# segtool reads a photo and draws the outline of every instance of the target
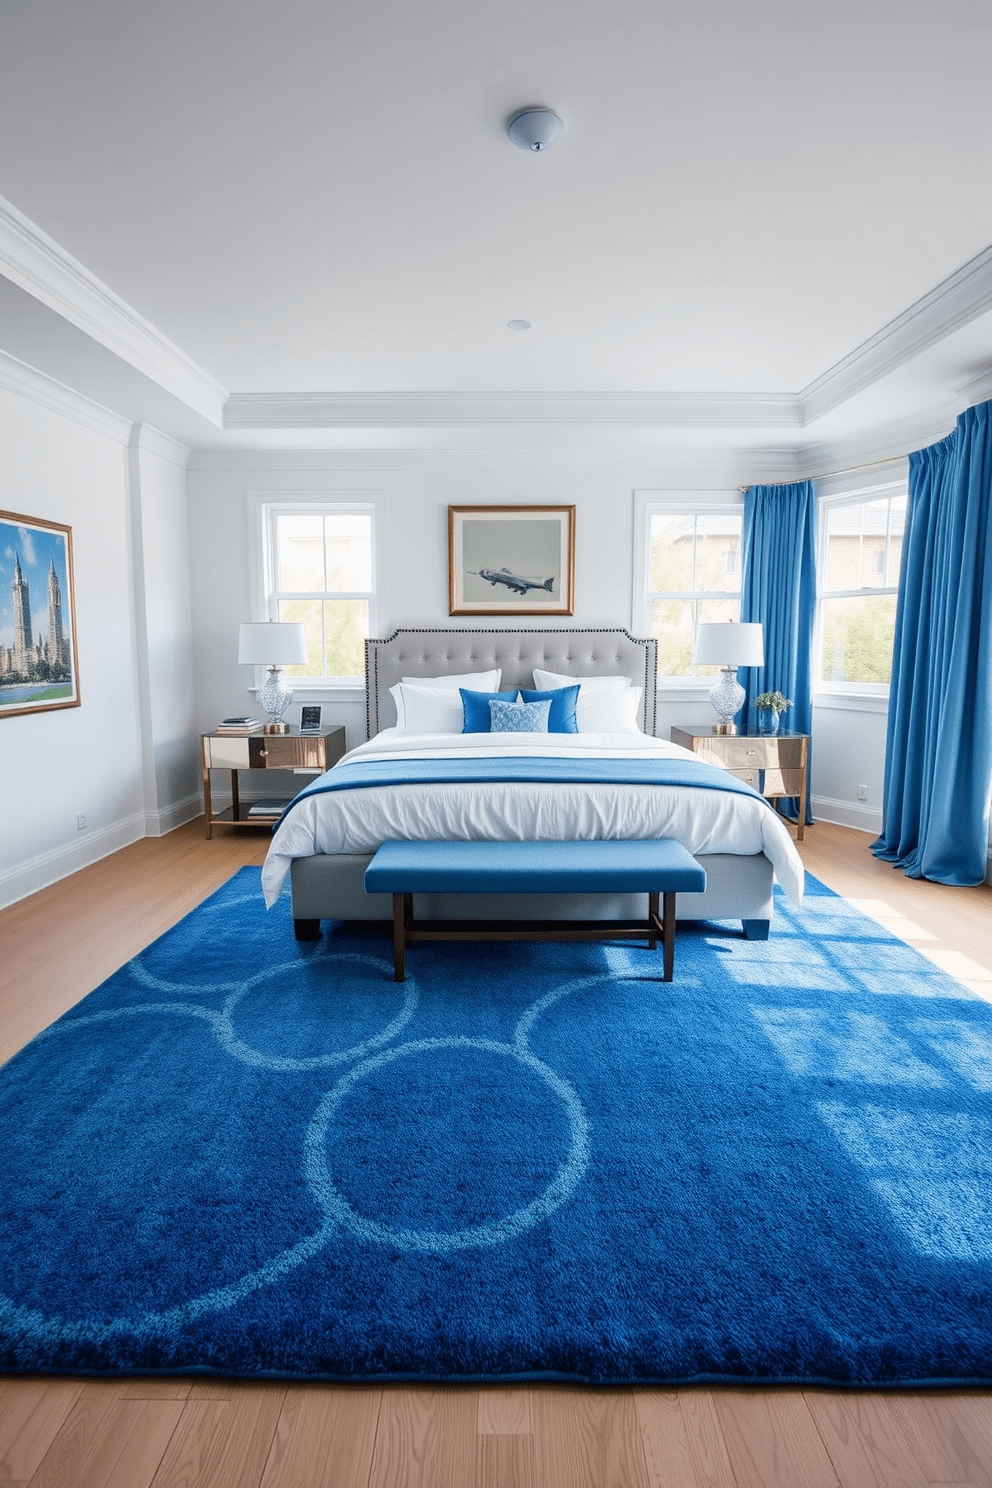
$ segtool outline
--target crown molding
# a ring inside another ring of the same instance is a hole
[[[603,468],[611,472],[623,471],[634,486],[688,489],[719,487],[735,488],[741,481],[771,483],[802,478],[797,451],[790,449],[713,448],[702,445],[658,449],[481,447],[455,448],[448,446],[396,449],[249,449],[241,448],[193,450],[186,468],[191,473],[228,472],[345,474],[438,467],[476,471],[480,459],[518,471],[572,468],[577,472]]]
[[[803,426],[809,425],[897,369],[962,326],[978,318],[992,306],[992,245],[989,246],[803,389],[798,396]]]
[[[963,399],[966,407],[974,404],[992,399],[992,367],[988,367],[981,373],[955,388],[956,393]]]
[[[946,437],[953,430],[959,409],[956,403],[949,403],[909,419],[876,427],[853,439],[805,446],[799,452],[800,471],[797,478],[823,481],[847,475],[871,474],[879,480],[902,470],[910,452],[924,448]]]
[[[24,397],[53,412],[65,416],[90,429],[126,445],[129,439],[132,425],[129,420],[92,401],[81,394],[0,350],[0,387]]]
[[[224,429],[408,427],[553,424],[608,424],[632,426],[729,427],[774,427],[799,430],[802,422],[799,401],[793,394],[662,393],[575,393],[423,392],[232,393],[224,406]]]
[[[0,273],[50,308],[215,425],[221,427],[226,390],[143,317],[4,198],[0,197]]]
[[[130,448],[151,454],[185,470],[191,454],[190,448],[148,424],[142,423],[133,425],[129,441]]]

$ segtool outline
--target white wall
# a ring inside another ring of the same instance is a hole
[[[678,465],[662,457],[651,463],[620,455],[612,459],[495,454],[399,456],[270,454],[193,455],[188,472],[193,625],[196,638],[196,729],[206,731],[224,716],[254,709],[253,673],[236,663],[238,624],[252,617],[249,565],[248,492],[324,498],[329,492],[381,500],[380,542],[384,545],[383,585],[377,630],[382,636],[398,626],[473,626],[477,621],[447,615],[447,508],[449,504],[574,504],[576,508],[576,614],[557,623],[566,626],[632,625],[634,491],[638,488],[692,493],[717,489],[712,459],[681,456]],[[878,832],[885,714],[832,708],[815,709],[814,810],[822,817]],[[667,737],[670,726],[709,719],[707,696],[682,687],[659,695],[658,734]],[[349,748],[365,738],[364,697],[356,691],[338,702],[298,691],[289,719],[296,722],[300,700],[309,696],[324,703],[324,722],[346,724]],[[498,617],[491,622],[500,626],[541,624],[530,617]],[[735,495],[736,478],[727,467],[722,488]],[[859,784],[869,785],[868,804],[857,802]]]
[[[79,707],[0,717],[0,905],[12,902],[144,836],[164,831],[202,810],[194,716],[185,466],[188,450],[162,435],[121,418],[0,352],[0,447],[4,480],[0,503],[3,510],[72,527]],[[0,584],[10,587],[10,559],[0,552]],[[46,576],[26,568],[28,582],[43,594]]]
[[[0,385],[0,448],[3,452],[2,509],[72,526],[80,707],[0,718],[0,794],[3,798],[0,837],[0,903],[11,902],[144,834],[140,735],[133,608],[132,562],[125,424],[108,417],[85,423],[86,409],[77,417]],[[0,582],[10,585],[9,559],[0,553]],[[25,570],[32,589],[43,587],[45,575]],[[77,813],[86,813],[88,828],[77,830]]]
[[[145,825],[148,835],[159,835],[202,811],[202,802],[195,719],[186,490],[187,449],[146,426],[136,425],[131,432],[129,455],[135,582],[135,622],[138,648],[139,690],[142,730]]]
[[[880,833],[887,718],[881,700],[871,699],[867,706],[859,707],[859,700],[834,698],[813,704],[813,809],[815,817],[868,831],[875,837]],[[867,787],[864,801],[858,798],[861,785]]]
[[[251,670],[236,664],[238,623],[252,617],[248,557],[248,492],[311,494],[317,499],[334,492],[362,498],[382,497],[379,539],[385,553],[377,630],[386,635],[398,625],[469,626],[475,622],[449,618],[447,606],[447,505],[462,503],[574,503],[577,507],[577,612],[562,625],[629,624],[632,511],[629,483],[572,467],[527,469],[524,462],[435,460],[377,465],[310,457],[306,462],[266,457],[219,460],[192,459],[189,474],[193,620],[197,643],[197,711],[200,727],[207,729],[226,713],[242,713],[254,707]],[[350,745],[364,738],[364,696],[355,695],[353,701],[325,704],[325,721],[347,723]],[[493,624],[512,626],[513,618],[497,617]],[[520,626],[541,623],[521,616]]]

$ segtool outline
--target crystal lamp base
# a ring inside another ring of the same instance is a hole
[[[289,733],[289,725],[282,721],[282,717],[292,702],[293,696],[292,689],[283,680],[280,666],[269,666],[266,678],[257,695],[258,703],[270,717],[270,722],[265,725],[263,731],[267,733]]]
[[[718,680],[709,693],[710,702],[720,721],[714,728],[715,732],[722,735],[734,735],[737,731],[733,718],[743,705],[746,697],[745,689],[736,681],[736,668],[728,667],[722,669]]]

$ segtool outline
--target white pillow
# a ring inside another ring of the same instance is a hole
[[[398,730],[403,733],[418,734],[461,734],[463,725],[463,709],[460,694],[456,688],[427,686],[405,683],[400,683],[389,689],[396,705]]]
[[[633,687],[628,677],[619,675],[603,675],[587,677],[575,677],[535,668],[533,675],[537,691],[581,684],[576,710],[576,725],[578,733],[601,732],[641,732],[636,717],[643,689]]]
[[[480,673],[433,677],[401,677],[401,683],[430,688],[456,689],[463,687],[469,690],[488,692],[499,691],[502,670],[496,669]]]
[[[594,691],[627,689],[631,687],[631,682],[628,677],[616,675],[586,676],[572,676],[555,673],[535,668],[533,673],[536,690],[544,691],[573,685],[577,683],[581,684],[583,691],[580,695],[580,702],[583,694],[587,696]]]
[[[643,688],[628,687],[624,689],[601,689],[583,698],[584,689],[580,690],[576,711],[576,724],[579,733],[642,733],[639,720]]]

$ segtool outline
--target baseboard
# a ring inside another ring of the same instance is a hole
[[[81,840],[52,849],[0,874],[0,908],[13,904],[116,852],[145,836],[145,818],[142,812],[105,827],[81,834]]]
[[[203,813],[203,794],[199,791],[157,812],[149,811],[144,814],[145,836],[163,836]]]
[[[867,832],[877,837],[882,831],[882,814],[880,808],[870,807],[864,804],[814,795],[810,800],[814,819],[846,826]]]

